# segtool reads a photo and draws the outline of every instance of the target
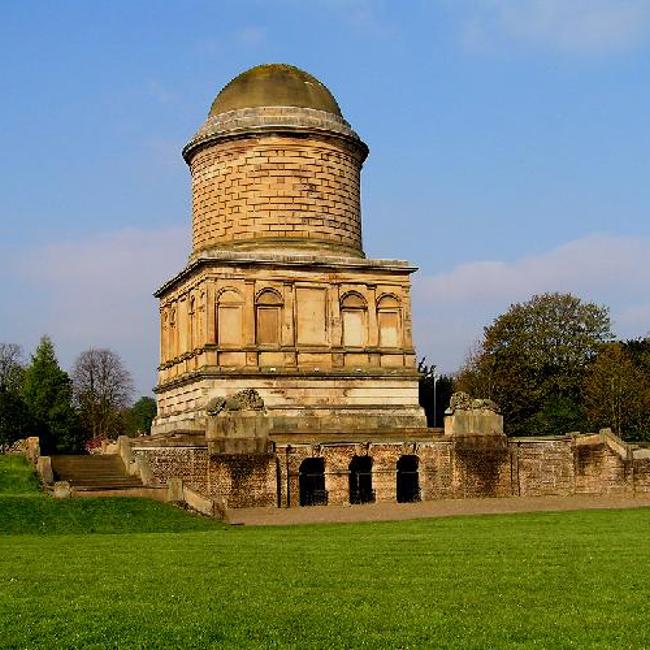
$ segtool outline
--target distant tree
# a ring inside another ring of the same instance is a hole
[[[29,435],[29,417],[21,391],[24,375],[24,368],[22,362],[22,349],[17,344],[0,343],[0,454],[16,441]]]
[[[582,394],[584,382],[590,366],[603,344],[612,339],[611,325],[607,308],[586,302],[570,294],[546,293],[534,296],[527,302],[514,304],[485,329],[479,345],[469,356],[457,377],[457,390],[463,390],[478,397],[486,397],[495,400],[502,408],[507,433],[511,435],[551,434],[584,428],[585,422]]]
[[[636,363],[629,345],[617,342],[605,346],[598,356],[585,380],[585,407],[589,421],[594,428],[610,427],[614,432],[628,440],[646,440],[650,438],[650,374],[641,364]]]
[[[621,342],[622,347],[629,353],[636,366],[646,373],[650,375],[650,334],[645,337],[634,339],[630,339]]]
[[[23,357],[22,349],[19,345],[11,343],[0,343],[0,386],[2,386],[16,389],[19,388],[23,378],[24,366],[22,361]]]
[[[124,428],[123,411],[128,407],[133,390],[133,384],[131,376],[117,353],[108,349],[91,349],[81,352],[75,362],[72,377],[75,403],[79,410],[82,426],[90,438],[101,437],[116,438]]]
[[[31,435],[39,436],[42,451],[46,453],[75,453],[82,452],[85,440],[79,425],[79,420],[72,403],[72,383],[67,373],[59,367],[53,344],[49,337],[44,336],[37,347],[25,372],[22,392],[30,418]]]
[[[132,436],[142,433],[149,434],[151,429],[152,422],[157,413],[157,408],[155,399],[147,396],[142,396],[137,400],[133,406],[126,410],[125,416],[126,424],[126,431],[127,435]]]
[[[454,385],[453,379],[449,376],[437,374],[435,364],[428,365],[424,357],[418,364],[418,369],[420,373],[419,388],[419,404],[424,409],[427,420],[427,426],[432,427],[439,427],[443,426],[444,418],[444,411],[448,408]]]

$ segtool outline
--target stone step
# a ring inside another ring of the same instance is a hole
[[[114,479],[97,481],[87,480],[78,480],[70,481],[71,487],[81,487],[103,489],[122,487],[142,487],[142,483],[138,480],[131,480],[115,478]]]
[[[55,480],[60,481],[67,481],[72,487],[77,488],[96,490],[125,489],[143,487],[140,478],[128,474],[119,455],[54,455],[52,459],[52,467]]]

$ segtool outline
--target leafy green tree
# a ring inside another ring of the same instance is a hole
[[[585,381],[585,405],[589,421],[594,428],[610,427],[617,434],[628,440],[646,440],[650,438],[650,373],[641,362],[635,361],[634,352],[628,344],[616,342],[605,346],[594,363]]]
[[[19,345],[14,344],[0,343],[0,452],[2,452],[17,440],[26,437],[29,433],[29,419],[25,403],[22,397],[21,390],[24,374],[24,368],[22,364],[22,351]]]
[[[44,335],[32,356],[30,365],[26,368],[23,385],[23,397],[30,415],[32,429],[31,434],[39,437],[42,451],[46,453],[80,453],[84,450],[85,437],[79,425],[79,419],[72,403],[72,383],[67,373],[60,368],[51,339]]]
[[[131,408],[127,409],[125,414],[127,435],[132,436],[142,433],[149,434],[153,420],[157,413],[157,408],[155,399],[147,396],[141,396]]]
[[[527,302],[514,304],[485,329],[478,348],[469,356],[457,379],[457,390],[463,390],[479,397],[491,398],[499,404],[503,412],[506,431],[511,435],[557,434],[565,431],[582,429],[586,424],[583,403],[583,385],[590,366],[603,344],[612,339],[611,324],[607,308],[590,303],[570,294],[546,293],[534,296]]]
[[[635,365],[648,375],[650,375],[650,335],[643,338],[631,339],[621,342],[622,346],[629,354]]]

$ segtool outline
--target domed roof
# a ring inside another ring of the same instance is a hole
[[[340,109],[333,95],[319,80],[299,68],[285,64],[266,64],[254,67],[244,72],[235,78],[224,87],[213,102],[210,112],[212,116],[239,109],[277,106],[309,108],[332,113],[342,118]]]

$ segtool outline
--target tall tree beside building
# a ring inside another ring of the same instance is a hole
[[[478,348],[471,354],[458,375],[457,390],[464,390],[474,395],[494,399],[502,408],[507,432],[511,435],[559,434],[570,430],[585,429],[586,423],[583,402],[583,386],[591,364],[603,344],[612,339],[611,324],[607,308],[588,302],[570,294],[546,293],[534,296],[527,302],[514,304],[485,329]]]
[[[79,409],[82,426],[90,438],[101,437],[116,438],[124,429],[123,411],[128,407],[133,391],[133,384],[131,376],[117,353],[108,349],[91,349],[81,353],[76,359],[72,375],[75,401]]]
[[[589,422],[595,429],[609,427],[617,434],[628,440],[650,440],[650,372],[640,363],[636,362],[628,344],[617,342],[605,346],[595,361],[585,381],[585,405]]]
[[[67,373],[60,368],[51,339],[45,335],[37,347],[25,372],[22,392],[30,418],[31,435],[39,436],[42,452],[47,453],[63,452],[74,453],[82,451],[85,440],[79,425],[79,420],[72,403],[72,383]]]

